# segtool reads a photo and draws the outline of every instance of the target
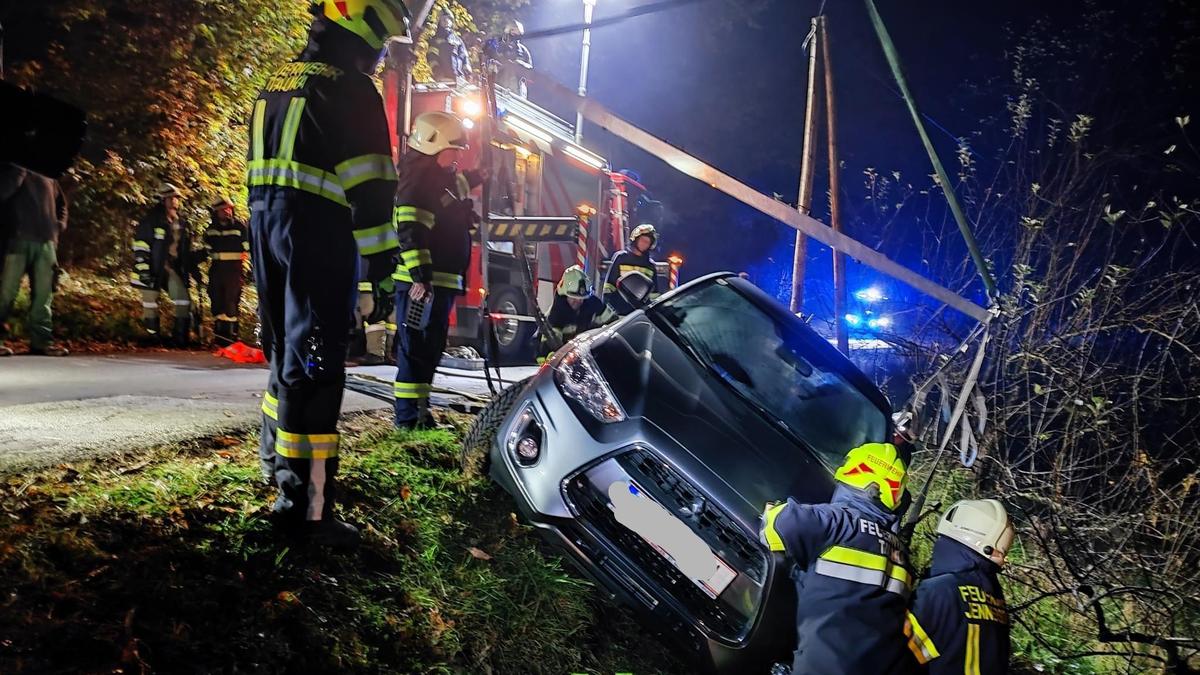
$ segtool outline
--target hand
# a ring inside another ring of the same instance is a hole
[[[408,295],[410,299],[415,302],[420,302],[427,296],[432,294],[432,288],[430,284],[426,283],[413,283],[409,290]]]

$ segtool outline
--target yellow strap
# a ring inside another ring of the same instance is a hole
[[[417,267],[421,265],[432,265],[431,252],[427,249],[414,249],[401,252],[401,258],[405,267],[410,268]]]
[[[769,550],[782,552],[786,550],[782,538],[775,529],[775,521],[778,516],[787,505],[786,502],[767,509],[764,516],[764,534],[768,544]]]
[[[394,208],[394,220],[396,223],[409,222],[418,222],[425,225],[428,228],[433,228],[435,224],[435,217],[432,212],[412,206],[402,205]]]
[[[289,432],[281,429],[277,431],[276,446],[276,454],[293,459],[330,459],[338,456],[339,434],[304,434]]]
[[[967,630],[967,636],[964,663],[964,675],[980,675],[979,651],[980,635],[980,625],[975,623],[968,623]]]
[[[271,395],[269,391],[264,393],[263,398],[262,411],[265,415],[273,420],[278,421],[278,414],[277,412],[278,402],[277,398]]]
[[[398,381],[394,383],[394,397],[398,399],[419,399],[428,398],[431,392],[432,385],[427,383],[422,383],[402,382]]]
[[[277,158],[286,161],[292,161],[294,153],[294,148],[306,102],[305,97],[297,97],[290,100],[282,131],[280,148]]]
[[[819,557],[834,562],[877,571],[885,571],[889,565],[888,559],[881,555],[842,546],[833,546]]]
[[[908,647],[920,664],[924,665],[941,656],[933,642],[912,612],[907,611],[904,633],[908,640]]]
[[[252,126],[252,160],[260,160],[264,158],[265,136],[264,128],[265,118],[266,101],[261,99],[256,101],[254,108]]]

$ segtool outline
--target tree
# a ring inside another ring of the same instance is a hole
[[[66,182],[72,187],[72,225],[62,243],[61,259],[69,263],[85,263],[108,269],[124,268],[131,230],[128,223],[142,211],[159,183],[170,180],[186,191],[188,215],[195,220],[204,218],[204,208],[216,194],[244,195],[246,114],[255,95],[273,67],[294,55],[302,45],[309,16],[303,3],[292,0],[264,0],[252,3],[225,3],[208,0],[50,0],[21,4],[6,18],[10,79],[55,95],[85,108],[89,116],[89,135],[83,154]]]

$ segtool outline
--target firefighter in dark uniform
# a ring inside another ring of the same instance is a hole
[[[905,493],[906,463],[892,444],[870,443],[851,450],[835,475],[837,484],[830,504],[800,504],[790,499],[785,504],[769,505],[764,515],[762,538],[772,551],[784,552],[795,564],[792,574],[797,586],[797,643],[792,670],[793,675],[825,675],[904,672],[912,663],[903,635],[905,613],[912,582],[905,547],[896,534]]]
[[[459,173],[456,165],[467,144],[465,128],[459,118],[444,112],[429,112],[416,117],[408,145],[410,150],[401,161],[394,216],[401,247],[400,262],[393,277],[396,281],[395,312],[400,324],[396,339],[395,420],[397,428],[412,428],[429,423],[428,400],[435,371],[447,342],[450,313],[456,298],[465,292],[465,274],[470,261],[472,235],[477,219],[469,192],[481,179],[479,172]],[[416,325],[410,318],[410,309],[428,305],[429,316],[425,326]]]
[[[615,313],[601,300],[592,293],[591,284],[583,268],[578,265],[573,265],[565,270],[557,286],[554,300],[547,318],[547,323],[553,334],[541,336],[541,350],[542,357],[539,361],[543,361],[563,344],[569,341],[580,333],[605,324],[615,317]]]
[[[242,290],[244,272],[249,269],[249,237],[246,223],[235,218],[233,201],[223,197],[216,200],[211,206],[212,220],[204,235],[204,244],[211,261],[209,272],[208,289],[211,311],[214,318],[214,337],[218,346],[227,346],[239,340],[239,308]]]
[[[650,224],[641,224],[630,232],[628,247],[613,256],[606,277],[604,287],[604,299],[617,314],[624,316],[635,310],[616,293],[617,281],[626,274],[633,272],[642,274],[652,281],[654,290],[651,294],[652,298],[658,296],[658,284],[657,273],[654,261],[650,257],[650,251],[657,247],[658,235],[654,226]]]
[[[271,475],[281,491],[274,508],[285,529],[327,546],[354,546],[360,537],[354,527],[335,518],[333,511],[340,440],[336,429],[345,381],[344,363],[354,309],[359,255],[367,259],[369,281],[385,278],[394,268],[397,242],[390,215],[395,176],[383,105],[370,77],[386,39],[407,33],[407,10],[399,0],[329,0],[313,3],[314,18],[306,47],[296,60],[275,71],[253,106],[248,167],[252,259],[259,300],[263,348],[270,364],[270,378],[264,398],[260,454],[265,474]]]
[[[915,594],[904,630],[912,653],[923,672],[933,675],[993,675],[1007,673],[1011,650],[1008,611],[998,576],[1014,537],[1014,530],[1004,507],[997,499],[959,501],[942,516],[938,526],[929,577],[921,582]]]
[[[160,292],[165,289],[172,301],[174,310],[173,344],[184,347],[190,342],[191,319],[190,280],[197,275],[200,254],[192,249],[192,230],[180,215],[181,193],[174,185],[165,182],[157,192],[158,202],[137,224],[133,241],[134,269],[131,276],[132,285],[140,291],[142,304],[142,323],[149,339],[155,342],[161,341],[161,335],[158,302]]]

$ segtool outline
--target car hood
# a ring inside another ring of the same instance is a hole
[[[625,424],[640,425],[645,438],[708,493],[718,497],[746,524],[756,523],[765,503],[792,497],[801,502],[827,501],[833,486],[831,473],[813,454],[777,424],[754,409],[652,323],[643,313],[631,316],[606,337],[592,344],[592,356],[631,419]],[[656,436],[667,437],[655,443]]]

